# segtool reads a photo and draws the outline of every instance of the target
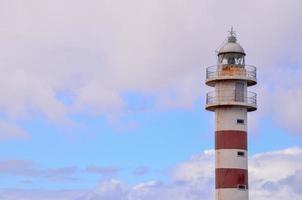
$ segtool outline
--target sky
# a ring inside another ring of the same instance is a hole
[[[213,199],[214,191],[214,114],[204,110],[205,94],[213,89],[204,85],[206,66],[216,65],[217,59],[215,52],[226,38],[232,25],[235,30],[239,41],[247,54],[246,63],[257,67],[258,85],[248,89],[258,94],[258,111],[249,114],[249,179],[251,200],[285,199],[302,200],[302,190],[300,186],[302,179],[302,30],[302,2],[298,0],[231,0],[227,1],[209,0],[53,0],[0,0],[0,196],[0,200],[165,200],[182,200]]]

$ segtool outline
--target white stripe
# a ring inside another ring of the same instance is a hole
[[[247,152],[246,150],[232,149],[220,149],[215,151],[215,164],[216,168],[227,168],[244,169],[248,169],[248,157]],[[238,156],[238,152],[243,152],[244,154],[244,156]]]
[[[229,107],[221,107],[216,109],[215,112],[215,130],[217,131],[226,130],[230,130],[247,131],[247,110],[248,109],[237,106],[233,106]],[[238,123],[237,124],[237,119],[244,120],[244,124]]]
[[[230,188],[232,189],[216,189],[215,194],[216,192],[216,200],[248,200],[249,198],[248,190],[242,190],[235,188],[236,189]]]

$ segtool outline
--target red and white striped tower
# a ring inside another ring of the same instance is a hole
[[[248,169],[247,136],[247,112],[255,111],[257,109],[256,98],[256,94],[247,91],[247,87],[251,86],[256,84],[256,68],[245,64],[245,53],[242,47],[237,42],[236,37],[232,29],[227,40],[218,51],[218,64],[207,68],[206,85],[215,87],[215,91],[207,93],[206,106],[206,110],[215,112],[215,170],[216,200],[248,200]]]

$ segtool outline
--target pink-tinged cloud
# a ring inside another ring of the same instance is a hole
[[[44,180],[59,182],[66,181],[76,181],[79,179],[75,177],[78,168],[74,166],[70,166],[58,168],[44,168],[40,167],[35,163],[31,161],[21,160],[0,160],[0,174],[14,176],[26,177],[34,179],[36,178],[40,178]]]
[[[165,200],[171,198],[175,200],[200,200],[200,198],[207,200],[213,199],[214,189],[214,157],[213,150],[209,150],[200,155],[194,155],[190,160],[177,164],[171,172],[171,181],[167,183],[152,181],[143,182],[132,185],[122,181],[116,180],[107,180],[100,183],[95,189],[91,190],[51,191],[35,190],[10,190],[4,189],[0,190],[0,196],[2,199],[27,200],[35,200],[39,199],[52,200],[122,200]],[[273,199],[277,200],[292,199],[302,199],[302,191],[299,185],[302,180],[302,149],[298,147],[294,147],[277,151],[261,153],[251,156],[249,164],[250,200],[268,200]],[[8,166],[15,166],[17,162],[23,163],[20,161],[15,161]]]
[[[136,168],[133,172],[134,175],[138,176],[142,176],[148,174],[150,170],[149,168],[145,166],[141,166],[141,167]]]
[[[118,168],[113,166],[107,167],[96,166],[92,165],[93,166],[88,166],[85,171],[89,173],[97,174],[101,175],[105,177],[111,177],[115,176],[118,172],[119,170]]]
[[[302,27],[300,7],[302,2],[298,0],[282,1],[240,1],[234,0],[226,2],[202,0],[198,1],[152,0],[131,0],[126,2],[121,0],[105,1],[90,0],[86,3],[71,0],[38,2],[33,0],[23,1],[12,0],[1,2],[0,10],[1,15],[0,50],[0,109],[11,117],[42,117],[51,121],[69,123],[69,116],[73,114],[94,114],[117,115],[129,112],[127,101],[123,96],[126,92],[134,92],[142,96],[151,97],[153,102],[147,109],[152,110],[175,108],[191,108],[194,102],[207,92],[203,83],[205,66],[216,64],[216,60],[214,51],[225,38],[227,29],[233,24],[238,33],[239,39],[247,53],[247,63],[257,65],[261,88],[268,88],[269,93],[267,101],[259,100],[265,103],[258,106],[260,110],[271,105],[285,105],[284,109],[274,109],[275,114],[273,118],[296,132],[301,133],[301,127],[297,121],[301,108],[297,102],[301,102],[301,89],[297,83],[301,79],[295,75],[296,69],[301,69],[301,39]],[[293,94],[296,100],[296,109],[291,108]],[[275,89],[271,90],[270,85],[274,85]],[[284,98],[277,99],[282,93]],[[259,112],[262,116],[268,112]],[[284,76],[284,70],[289,72]],[[284,97],[289,94],[289,99]]]
[[[29,134],[23,129],[19,127],[15,124],[11,122],[3,121],[0,120],[0,140],[20,139],[25,139],[29,137]]]

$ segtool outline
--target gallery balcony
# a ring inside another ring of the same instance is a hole
[[[256,84],[257,82],[256,67],[249,65],[239,65],[225,64],[221,64],[223,65],[218,65],[207,67],[206,74],[206,79],[205,83],[209,86],[210,86],[214,87],[216,82],[218,81],[225,80],[242,80],[247,82],[247,86],[252,86]]]
[[[218,91],[215,91],[207,93],[206,98],[206,109],[210,111],[215,111],[215,109],[219,107],[232,106],[241,106],[247,108],[247,111],[253,111],[257,110],[257,94],[253,92],[247,92],[246,94],[242,95],[236,95],[235,92],[225,92],[225,90],[222,94],[218,94]],[[225,95],[228,94],[230,95]]]

